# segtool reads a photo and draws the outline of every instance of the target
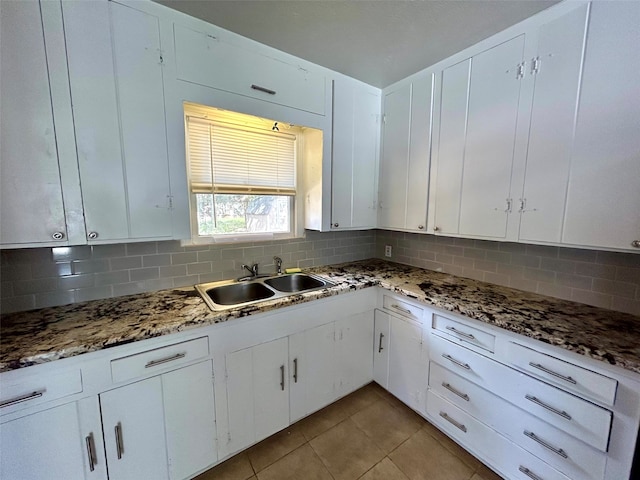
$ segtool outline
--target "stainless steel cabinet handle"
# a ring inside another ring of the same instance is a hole
[[[114,427],[116,446],[116,451],[118,460],[121,459],[124,453],[124,448],[123,444],[122,431],[121,423],[119,421],[118,424]]]
[[[411,310],[403,308],[396,304],[392,304],[391,307],[404,313],[411,315],[413,315],[413,313],[411,311]]]
[[[38,391],[34,391],[31,393],[17,397],[15,398],[0,402],[0,408],[2,408],[10,406],[31,400],[42,396],[45,390]]]
[[[62,240],[65,238],[65,234],[62,232],[55,232],[52,234],[52,238],[55,240]]]
[[[472,369],[471,368],[468,364],[465,363],[455,359],[449,355],[447,354],[442,354],[442,358],[443,357],[448,360],[455,364],[464,368],[468,370]]]
[[[524,398],[552,412],[568,420],[571,420],[571,416],[566,412],[555,408],[545,403],[533,396],[527,394]]]
[[[533,433],[524,429],[523,434],[549,450],[566,459],[569,457],[561,448],[557,448],[548,443]]]
[[[424,225],[418,225],[418,229],[422,230],[423,228],[424,230]]]
[[[445,382],[442,382],[442,386],[453,393],[461,398],[466,401],[470,401],[468,400],[470,399],[468,395],[461,392],[456,389],[449,384]]]
[[[97,462],[95,456],[93,442],[93,433],[89,433],[89,435],[85,437],[85,441],[90,472],[95,470],[95,465]]]
[[[524,466],[520,465],[518,470],[533,480],[543,480],[543,479]]]
[[[149,368],[162,364],[177,360],[185,357],[187,353],[178,353],[178,354],[165,358],[162,359],[149,361],[145,366],[145,368]]]
[[[280,368],[281,374],[281,383],[280,381],[281,390],[284,391],[285,387],[284,370],[284,366],[283,364]]]
[[[472,340],[476,340],[474,336],[474,335],[458,330],[454,327],[450,326],[446,326],[445,328],[459,335]]]
[[[275,95],[276,93],[276,91],[263,87],[253,84],[251,86],[252,89],[266,93],[271,95]]]
[[[298,360],[296,357],[293,361],[294,366],[294,370],[293,377],[295,383],[297,383],[298,379]]]
[[[465,425],[458,422],[452,418],[446,413],[444,412],[440,412],[439,415],[446,420],[462,431],[466,433],[467,429]]]
[[[542,365],[531,362],[529,362],[529,365],[546,373],[561,379],[575,385],[576,384],[577,384],[576,380],[570,377],[571,376],[566,376],[558,373],[543,366]]]
[[[381,353],[382,349],[383,351],[382,341],[383,343],[384,334],[381,332],[379,336],[379,344],[378,353]]]

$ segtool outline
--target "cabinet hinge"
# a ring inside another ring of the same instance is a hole
[[[525,73],[525,62],[522,62],[518,64],[516,70],[516,79],[521,79],[524,77]]]
[[[171,195],[167,195],[169,205],[168,208],[169,210],[173,210],[173,196]]]
[[[386,114],[383,114],[382,117],[382,123],[385,124],[386,124],[386,118],[387,118]]]
[[[540,58],[538,57],[533,57],[531,61],[531,74],[536,74],[539,72],[540,64]]]
[[[229,432],[227,432],[227,439],[228,443],[231,443],[232,439],[231,437],[231,433]]]

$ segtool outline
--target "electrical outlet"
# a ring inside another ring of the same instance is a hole
[[[386,245],[385,248],[385,257],[392,257],[392,246],[390,245]]]

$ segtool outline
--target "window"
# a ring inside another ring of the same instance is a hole
[[[192,216],[192,235],[195,241],[211,238],[218,241],[226,241],[249,236],[292,236],[294,232],[295,214],[297,139],[295,127],[253,117],[220,110],[203,108],[186,106],[187,155]]]

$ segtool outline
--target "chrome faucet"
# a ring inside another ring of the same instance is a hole
[[[282,274],[282,260],[280,257],[276,256],[274,256],[273,259],[275,263],[277,276]]]
[[[258,263],[255,263],[251,265],[242,264],[241,266],[242,268],[247,270],[251,275],[238,278],[237,281],[241,281],[250,280],[258,277]]]

